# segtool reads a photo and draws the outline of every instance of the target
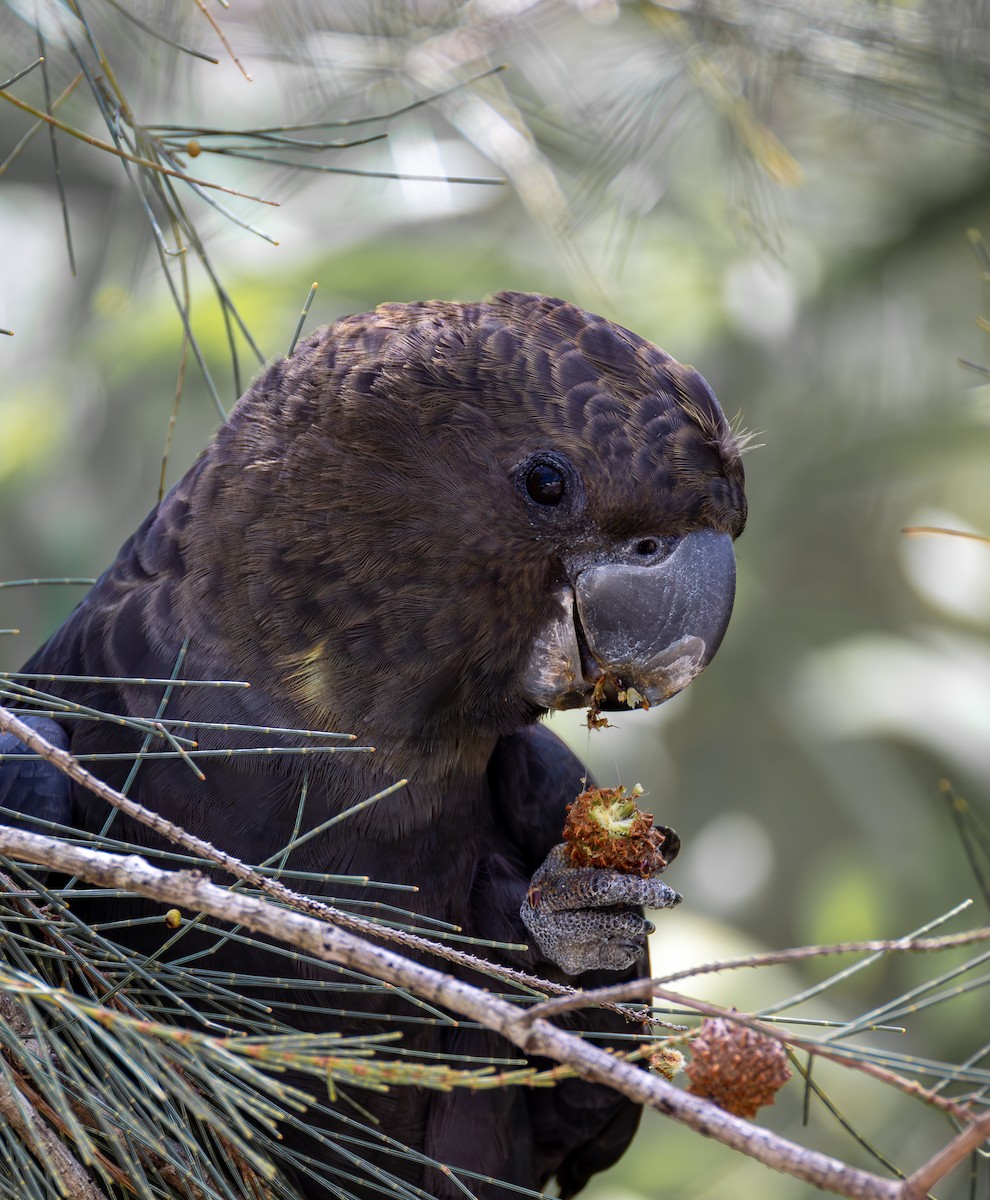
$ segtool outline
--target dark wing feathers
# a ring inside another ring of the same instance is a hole
[[[10,733],[0,733],[0,810],[0,822],[19,826],[34,832],[47,832],[42,825],[49,822],[67,826],[72,824],[72,787],[70,779],[50,763],[40,758],[16,759],[4,762],[3,756],[11,754],[33,754],[31,750]],[[69,748],[69,738],[61,726],[46,717],[24,716],[24,720],[34,731],[63,751]]]
[[[562,740],[545,725],[531,725],[500,739],[489,763],[488,774],[493,797],[493,807],[500,830],[518,850],[521,868],[529,875],[540,865],[549,849],[561,840],[566,808],[590,782],[587,769]]]

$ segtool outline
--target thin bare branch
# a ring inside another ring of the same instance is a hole
[[[19,140],[0,164],[0,177],[4,174],[12,163],[31,140],[45,125],[44,121],[38,119]],[[50,105],[49,112],[54,114],[72,94],[85,77],[80,71]]]
[[[36,68],[44,63],[44,56],[39,54],[39,57],[24,68],[0,84],[0,90],[5,90],[11,86]]]
[[[653,980],[654,985],[658,987],[683,979],[705,974],[747,968],[763,968],[768,966],[787,964],[830,956],[865,953],[874,954],[901,952],[937,952],[990,941],[990,925],[942,937],[924,938],[904,937],[896,939],[879,939],[790,948],[718,962],[699,964]]]
[[[661,987],[662,981],[646,979],[627,982],[548,1001],[532,1007],[526,1015],[527,1020],[549,1019],[566,1011],[632,999],[646,999],[652,996],[667,1003],[690,1009],[706,1016],[722,1018],[754,1030],[793,1049],[823,1057],[844,1067],[860,1071],[965,1121],[972,1116],[966,1105],[947,1099],[892,1071],[857,1057],[854,1052],[835,1050],[818,1041],[809,1040],[751,1016]],[[990,929],[974,931],[976,936],[959,935],[970,940],[990,940]],[[890,948],[907,949],[910,943],[892,943]],[[808,958],[816,948],[808,947]],[[925,939],[940,942],[945,939]]]
[[[977,1148],[982,1142],[990,1137],[990,1112],[985,1112],[970,1125],[962,1130],[956,1137],[938,1152],[925,1164],[905,1180],[902,1189],[902,1200],[924,1200],[933,1186]]]
[[[977,541],[986,544],[990,544],[990,536],[979,534],[973,532],[933,526],[911,526],[900,529],[902,533],[908,535],[921,535],[925,534],[949,536]]]
[[[702,1014],[729,1020],[797,1050],[813,1054],[850,1069],[857,1070],[964,1121],[972,1119],[972,1113],[965,1104],[945,1098],[898,1074],[855,1055],[853,1050],[840,1051],[819,1041],[808,1040],[790,1033],[784,1033],[777,1027],[745,1014],[714,1004],[698,1000],[681,993],[659,988],[654,990],[655,997],[668,1003],[688,1007]]]
[[[230,44],[219,24],[209,11],[202,0],[195,0],[196,5],[213,28],[231,59],[240,71],[247,82],[253,82],[252,77],[243,65]]]

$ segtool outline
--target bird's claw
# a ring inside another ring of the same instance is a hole
[[[625,970],[645,953],[647,937],[656,927],[641,915],[640,906],[659,909],[679,904],[682,896],[657,878],[644,878],[607,869],[571,866],[567,847],[562,843],[554,847],[534,875],[520,910],[521,918],[543,957],[573,976],[592,969]]]

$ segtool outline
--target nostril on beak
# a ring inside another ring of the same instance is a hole
[[[623,560],[630,564],[645,565],[661,562],[672,554],[681,538],[674,536],[647,535],[631,539],[625,544]]]

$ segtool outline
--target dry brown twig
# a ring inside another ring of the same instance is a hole
[[[572,1067],[580,1076],[606,1085],[776,1170],[853,1200],[923,1200],[930,1188],[990,1136],[990,1112],[982,1113],[926,1163],[904,1180],[889,1180],[804,1147],[685,1092],[658,1075],[646,1071],[551,1024],[546,1017],[577,1004],[611,1002],[630,991],[628,986],[551,1001],[528,1010],[366,940],[341,926],[340,916],[350,925],[370,925],[297,895],[210,847],[231,872],[305,911],[276,907],[267,900],[217,886],[197,870],[162,871],[137,855],[120,855],[69,845],[49,837],[0,825],[0,853],[106,887],[122,888],[165,904],[209,915],[296,947],[319,958],[373,975],[495,1030],[528,1055],[540,1055]],[[13,733],[55,764],[99,794],[111,793],[115,807],[140,809],[89,774],[65,752],[58,751],[6,709],[0,708],[0,728]],[[755,1026],[779,1038],[780,1032],[753,1020]],[[911,944],[902,940],[891,947],[907,949]],[[970,939],[990,937],[990,931],[982,931]],[[818,1054],[817,1043],[801,1046]],[[668,993],[678,1004],[688,998]],[[690,1002],[699,1011],[712,1007]],[[160,832],[169,825],[158,818]]]

